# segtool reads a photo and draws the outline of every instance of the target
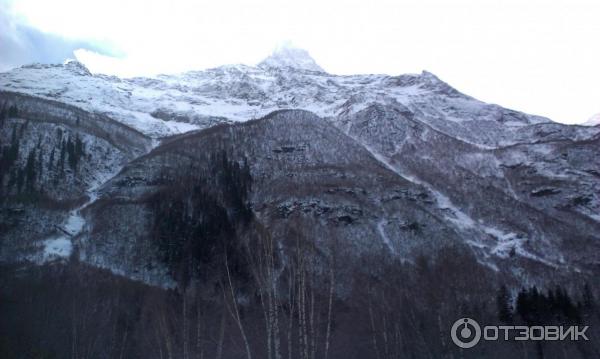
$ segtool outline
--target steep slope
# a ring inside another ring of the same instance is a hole
[[[239,185],[248,191],[239,195],[247,200],[248,209],[257,222],[282,246],[288,245],[293,232],[316,245],[328,257],[333,242],[339,242],[336,254],[347,259],[347,266],[357,262],[360,257],[376,253],[384,258],[412,260],[419,254],[435,252],[449,246],[462,245],[455,228],[443,222],[440,211],[432,205],[431,196],[425,188],[402,178],[381,164],[359,144],[310,112],[289,110],[274,113],[264,118],[238,125],[218,126],[195,134],[173,139],[128,166],[102,189],[102,199],[90,208],[93,225],[90,236],[83,240],[81,252],[85,260],[136,277],[135,271],[148,265],[160,268],[160,245],[152,239],[162,219],[160,210],[153,205],[156,196],[162,194],[163,201],[175,201],[177,191],[183,191],[184,199],[199,190],[209,192],[204,195],[215,199],[216,205],[231,216],[244,208],[247,202],[233,203],[226,200],[230,193],[235,193],[228,182],[219,182],[220,173],[227,170],[230,162],[234,168],[246,168],[249,185]],[[163,280],[152,273],[141,273],[141,278],[155,282]],[[189,216],[203,216],[189,209]],[[244,233],[236,233],[236,239],[244,238]],[[163,197],[170,192],[175,198]],[[192,240],[202,241],[201,236]],[[174,233],[173,240],[180,236]],[[230,218],[232,225],[237,221]]]
[[[435,194],[437,207],[447,209],[446,221],[459,225],[467,232],[464,236],[484,261],[495,258],[504,258],[513,263],[518,257],[555,269],[598,271],[597,245],[600,227],[596,213],[600,205],[597,195],[600,185],[597,174],[600,136],[596,135],[589,139],[575,140],[570,127],[550,123],[531,125],[522,130],[530,133],[531,142],[499,148],[487,148],[457,139],[433,128],[416,113],[399,104],[382,105],[376,103],[361,112],[338,119],[339,125],[352,137],[363,143],[399,174],[429,188]]]
[[[455,245],[473,252],[481,263],[507,276],[541,282],[580,274],[587,276],[597,272],[597,252],[599,223],[576,206],[557,209],[540,200],[530,200],[544,197],[520,188],[519,184],[542,182],[548,184],[547,180],[521,173],[520,177],[500,161],[505,157],[515,158],[501,151],[485,150],[442,134],[411,118],[410,113],[375,105],[350,118],[349,135],[367,143],[373,136],[380,141],[366,147],[309,112],[291,110],[274,113],[264,118],[238,125],[219,126],[194,134],[174,138],[128,166],[103,189],[101,200],[90,209],[93,223],[89,237],[84,237],[81,252],[85,261],[144,280],[169,286],[177,277],[164,261],[162,236],[182,237],[176,233],[156,234],[164,215],[154,202],[159,198],[176,207],[198,191],[216,201],[216,206],[226,213],[248,212],[284,249],[289,238],[299,235],[317,246],[325,256],[330,256],[332,241],[338,243],[337,255],[344,257],[349,268],[354,268],[362,257],[369,256],[412,262],[420,255],[433,256]],[[221,172],[233,171],[228,166],[245,169],[250,184],[219,182]],[[583,190],[591,201],[585,205],[598,205],[593,192],[559,185],[565,192],[565,201]],[[235,242],[246,236],[234,217],[229,220]],[[231,202],[225,199],[239,187],[245,190],[238,195],[246,201]],[[201,216],[208,208],[192,209],[185,207],[184,216]],[[376,121],[392,121],[396,130],[378,134],[378,129],[390,127]],[[588,174],[582,177],[593,189],[599,183]],[[592,143],[583,156],[595,156]],[[169,248],[186,246],[180,242],[168,244]],[[360,125],[373,124],[373,133]]]
[[[83,223],[76,209],[93,200],[95,190],[128,162],[149,150],[152,144],[149,138],[105,116],[88,113],[78,108],[53,101],[2,91],[0,95],[0,107],[2,114],[0,121],[0,186],[2,215],[0,219],[0,260],[9,262],[24,260],[43,261],[55,256],[62,257],[70,255],[71,247],[70,237],[77,235]]]

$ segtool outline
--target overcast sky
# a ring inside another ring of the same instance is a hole
[[[419,72],[426,69],[463,92],[479,99],[526,112],[546,116],[558,122],[581,123],[600,112],[600,1],[596,0],[360,0],[325,1],[321,0],[271,0],[261,1],[239,0],[131,0],[0,0],[0,71],[31,62],[60,62],[69,57],[75,57],[86,64],[91,71],[128,76],[196,70],[231,63],[255,64],[265,57],[280,43],[288,41],[309,51],[320,66],[333,74],[384,73],[393,75]]]

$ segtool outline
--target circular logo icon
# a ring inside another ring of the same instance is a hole
[[[461,348],[467,349],[473,347],[480,341],[481,337],[481,329],[478,323],[474,320],[470,318],[461,318],[454,323],[451,329],[451,336],[452,340],[455,344]]]

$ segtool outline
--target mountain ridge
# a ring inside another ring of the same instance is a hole
[[[462,94],[432,74],[425,71],[419,75],[362,75],[340,76],[319,72],[304,73],[289,67],[273,67],[269,70],[250,66],[224,66],[203,71],[194,71],[176,75],[160,75],[153,78],[120,79],[103,75],[96,75],[77,80],[71,72],[60,71],[66,65],[27,67],[0,74],[0,87],[7,89],[58,100],[80,106],[90,111],[104,113],[153,137],[158,138],[210,126],[218,122],[239,121],[260,117],[278,109],[289,108],[308,109],[322,117],[338,117],[345,113],[353,113],[372,103],[387,103],[395,101],[423,113],[423,118],[439,129],[444,129],[456,137],[461,136],[466,140],[490,146],[507,145],[514,132],[518,132],[518,127],[532,123],[550,122],[545,118],[530,116],[514,111],[509,112],[496,105],[489,105]],[[475,119],[495,134],[482,137]],[[513,129],[496,125],[500,121],[512,125]]]
[[[25,106],[19,113],[26,119],[48,121],[41,112],[54,111],[65,103],[92,115],[83,117],[91,124],[95,124],[95,116],[113,120],[143,137],[144,145],[136,150],[136,154],[109,171],[122,177],[122,171],[199,136],[222,131],[239,131],[235,125],[255,126],[272,118],[311,118],[339,131],[360,146],[381,166],[400,178],[420,188],[438,218],[463,237],[482,263],[495,270],[512,253],[552,268],[574,266],[587,271],[592,262],[580,262],[581,253],[577,252],[569,262],[561,258],[563,236],[547,232],[563,233],[570,224],[565,223],[540,227],[539,223],[553,216],[565,216],[580,227],[597,227],[595,209],[600,208],[600,202],[594,192],[599,186],[594,165],[592,146],[599,137],[600,128],[561,125],[546,119],[486,104],[461,93],[429,72],[396,76],[380,75],[335,76],[325,73],[304,50],[283,48],[257,66],[233,65],[175,75],[126,79],[90,74],[83,64],[73,61],[60,65],[33,65],[0,74],[2,109],[15,105]],[[381,219],[377,223],[365,221],[365,229],[384,239],[395,252],[392,238],[400,233],[398,225]],[[118,151],[129,153],[136,144],[125,139],[102,135]],[[505,209],[517,206],[536,220],[529,224]],[[93,191],[93,196],[105,202],[110,180]],[[69,218],[79,218],[95,207],[93,202],[74,210]],[[51,126],[65,126],[80,134],[79,119],[75,122],[55,123]],[[502,210],[492,210],[482,194],[496,198]],[[73,237],[86,237],[91,229],[88,222]],[[275,153],[291,151],[299,145],[282,145]],[[585,230],[576,241],[589,241],[592,232]],[[575,150],[572,155],[559,153],[566,145]],[[135,187],[145,176],[141,173],[129,184]],[[544,237],[545,241],[531,240],[532,235]],[[445,176],[452,182],[450,186],[439,179]],[[276,162],[264,162],[263,166],[275,166]],[[41,101],[34,109],[33,101]],[[303,136],[296,128],[295,136]]]

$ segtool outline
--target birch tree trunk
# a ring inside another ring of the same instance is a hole
[[[251,351],[247,337],[241,319],[238,308],[232,281],[231,277],[228,263],[227,254],[225,254],[225,264],[228,282],[232,301],[233,310],[232,312],[230,308],[231,313],[235,320],[239,328],[243,341],[248,359],[252,359]]]

